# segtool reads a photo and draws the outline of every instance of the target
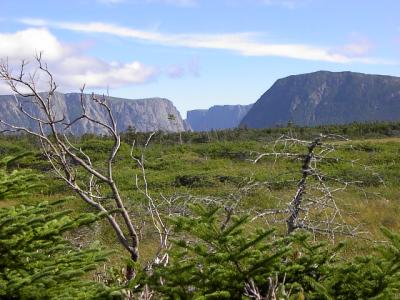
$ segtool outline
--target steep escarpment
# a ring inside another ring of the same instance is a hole
[[[185,131],[186,127],[178,111],[170,100],[162,98],[154,98],[135,100],[126,99],[111,97],[107,97],[107,102],[109,105],[116,121],[118,130],[123,131],[131,127],[141,132],[160,130],[172,132]],[[37,105],[32,105],[31,99],[27,99],[20,97],[16,98],[11,95],[0,95],[0,119],[10,123],[29,128],[37,128],[37,122],[24,115],[19,108],[18,102],[22,104],[23,110],[33,116],[40,116],[41,113]],[[57,119],[63,119],[63,123],[69,123],[74,120],[82,114],[82,109],[80,95],[79,93],[56,93],[53,98],[53,106],[52,108]],[[68,129],[69,133],[76,135],[81,135],[86,133],[103,134],[108,134],[105,128],[98,125],[83,118]],[[84,94],[83,101],[87,114],[94,119],[109,122],[107,111],[99,105],[90,100],[91,95]]]
[[[400,77],[373,75],[349,72],[337,72],[319,71],[313,73],[291,76],[278,80],[253,106],[241,122],[241,126],[247,126],[251,128],[259,128],[286,125],[289,121],[299,125],[310,126],[324,124],[342,124],[354,122],[381,121],[391,121],[400,120]]]
[[[252,104],[248,105],[222,105],[212,106],[211,108],[203,110],[192,110],[187,112],[187,121],[191,127],[195,131],[204,131],[233,128],[237,127],[240,123],[243,118],[250,109]]]

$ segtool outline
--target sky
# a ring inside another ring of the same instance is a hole
[[[162,0],[0,0],[0,59],[9,63],[16,70],[21,59],[28,59],[30,71],[35,67],[34,55],[41,52],[57,82],[61,92],[77,92],[85,84],[86,90],[132,99],[159,97],[171,99],[184,118],[187,110],[208,108],[213,105],[254,103],[277,79],[291,75],[323,70],[336,71],[349,71],[400,76],[400,0]],[[11,91],[0,81],[0,93],[7,94]]]

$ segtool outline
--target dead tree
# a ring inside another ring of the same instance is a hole
[[[135,141],[133,142],[131,152],[130,154],[132,159],[136,162],[138,168],[141,176],[135,175],[135,184],[137,189],[147,200],[147,210],[149,213],[153,227],[156,229],[157,234],[159,237],[159,246],[154,257],[151,261],[147,263],[147,269],[151,269],[153,264],[162,264],[167,265],[169,256],[166,250],[169,248],[168,238],[170,233],[170,229],[161,216],[159,209],[160,206],[152,196],[149,191],[145,165],[145,152],[151,140],[155,133],[153,132],[148,138],[145,144],[141,150],[141,154],[139,156],[135,156],[134,153]],[[142,183],[141,184],[139,178],[141,178]]]
[[[252,163],[256,163],[265,158],[270,157],[274,158],[274,165],[278,160],[287,159],[301,162],[301,178],[296,180],[295,177],[285,184],[290,184],[297,180],[296,189],[294,195],[287,203],[282,203],[284,206],[279,205],[274,209],[260,210],[255,209],[252,213],[254,214],[253,220],[261,218],[268,219],[267,223],[286,223],[287,231],[287,235],[298,229],[303,229],[313,233],[327,235],[334,239],[336,235],[355,236],[359,236],[367,232],[361,230],[361,224],[353,218],[352,212],[347,209],[343,209],[337,204],[336,194],[345,191],[351,187],[357,188],[362,182],[356,180],[352,181],[332,177],[322,171],[319,164],[329,161],[336,163],[344,163],[345,161],[335,155],[336,151],[339,146],[338,144],[326,142],[331,139],[342,140],[348,140],[342,136],[326,135],[321,135],[310,141],[301,140],[293,137],[284,135],[274,142],[270,152],[259,153]],[[306,147],[307,151],[304,153],[299,152],[299,147]],[[272,183],[265,182],[257,184],[267,186]],[[354,166],[357,162],[354,160],[350,162]],[[379,174],[374,173],[370,176],[376,176]],[[352,220],[351,224],[348,220]]]
[[[65,117],[55,113],[55,98],[57,85],[51,73],[39,53],[36,57],[37,69],[33,72],[27,72],[27,63],[23,60],[17,73],[13,73],[7,61],[2,61],[0,65],[0,78],[8,84],[11,90],[15,95],[16,106],[22,115],[36,124],[36,128],[32,129],[19,124],[14,124],[1,119],[0,122],[6,132],[21,132],[34,136],[39,139],[43,153],[57,175],[61,179],[88,204],[96,210],[104,214],[112,228],[118,241],[129,254],[130,259],[135,263],[139,258],[139,237],[132,216],[125,205],[113,175],[113,165],[121,144],[120,134],[117,130],[117,125],[105,96],[100,97],[93,94],[88,99],[84,94],[84,88],[81,89],[81,114],[74,120],[66,122]],[[91,157],[78,146],[73,144],[67,136],[68,129],[83,120],[87,121],[106,131],[111,138],[113,143],[109,151],[108,158],[102,167],[93,164]],[[87,100],[96,105],[106,113],[108,119],[104,120],[91,116],[86,108]],[[47,77],[47,86],[46,93],[39,93],[37,85],[38,80],[43,81],[43,76]],[[126,272],[127,281],[134,277],[134,270],[129,263]],[[25,99],[27,103],[37,108],[38,114],[29,112],[25,107],[26,103],[20,99]]]
[[[314,149],[319,145],[321,145],[320,139],[316,138],[315,140],[310,143],[307,147],[308,151],[304,159],[302,167],[302,177],[298,184],[298,188],[294,197],[289,207],[289,212],[290,210],[289,216],[286,222],[287,224],[287,233],[289,234],[293,232],[298,226],[296,223],[299,215],[304,194],[306,189],[307,179],[309,176],[313,174],[311,168],[311,162],[314,155]]]

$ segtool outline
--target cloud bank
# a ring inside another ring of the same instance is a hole
[[[61,42],[46,28],[39,27],[37,28],[30,28],[12,33],[0,33],[0,58],[6,58],[11,66],[15,69],[22,59],[33,59],[34,55],[43,52],[43,59],[48,63],[49,68],[57,79],[61,89],[76,89],[80,87],[84,84],[89,88],[93,89],[106,87],[113,88],[134,84],[143,84],[153,79],[157,74],[156,68],[148,66],[136,61],[126,63],[114,62],[109,62],[90,56],[81,53],[80,49],[76,49],[70,45],[66,45]],[[2,84],[0,87],[0,93],[6,93],[11,91]]]
[[[0,33],[0,57],[9,57],[12,59],[25,59],[30,57],[38,51],[46,50],[46,58],[49,60],[56,60],[67,55],[66,51],[62,44],[46,29],[40,28],[32,28],[12,33]]]
[[[32,26],[44,26],[91,34],[106,34],[148,42],[165,46],[182,47],[197,49],[206,49],[223,50],[246,56],[280,57],[313,61],[319,61],[344,64],[349,63],[376,64],[388,64],[393,63],[386,60],[360,55],[355,55],[357,51],[352,51],[351,55],[346,54],[345,51],[337,51],[338,47],[327,47],[304,44],[278,43],[260,41],[260,35],[256,33],[246,33],[246,32],[223,34],[194,34],[190,33],[178,34],[161,33],[156,31],[148,31],[106,23],[98,22],[81,23],[77,22],[55,22],[38,19],[24,19],[19,22]],[[355,50],[355,45],[350,46]]]

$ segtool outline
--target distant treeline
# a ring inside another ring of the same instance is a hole
[[[314,137],[320,134],[328,134],[341,135],[353,139],[375,138],[400,136],[400,121],[398,122],[382,122],[360,123],[354,123],[338,125],[323,125],[312,127],[302,127],[289,123],[283,127],[258,129],[240,128],[221,130],[214,130],[207,132],[181,132],[181,139],[179,133],[175,133],[157,132],[153,138],[151,143],[159,143],[163,144],[178,143],[182,140],[183,143],[205,143],[219,141],[257,141],[266,142],[274,140],[284,134],[306,139]],[[134,139],[139,143],[144,143],[150,134],[146,133],[135,133],[132,129],[122,133],[122,139],[130,144]]]
[[[152,137],[151,144],[162,144],[169,145],[182,143],[185,144],[195,144],[230,141],[229,142],[251,141],[268,142],[273,141],[284,134],[303,139],[309,139],[321,134],[327,134],[340,135],[352,139],[382,138],[385,137],[400,137],[400,121],[398,122],[383,122],[361,123],[355,123],[340,125],[324,125],[313,127],[301,127],[289,123],[284,127],[258,129],[240,128],[221,130],[214,130],[207,132],[189,132],[173,133],[161,131],[156,132]],[[1,145],[0,150],[0,154],[18,153],[22,150],[28,151],[38,149],[40,145],[36,138],[24,134],[18,135],[2,134],[0,138]],[[137,145],[141,145],[145,144],[151,133],[137,132],[131,128],[121,134],[121,140],[130,145],[135,141]],[[100,136],[93,134],[86,134],[79,137],[70,136],[69,140],[76,143],[85,142],[93,140],[108,140],[109,136]]]

